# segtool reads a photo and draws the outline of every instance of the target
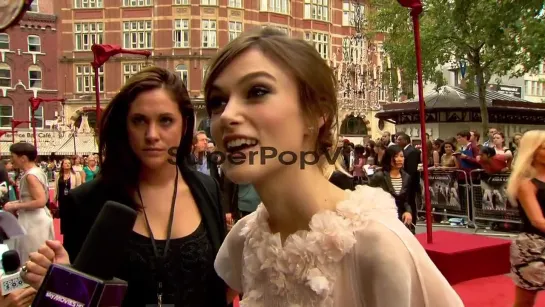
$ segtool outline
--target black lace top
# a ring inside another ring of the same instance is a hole
[[[209,285],[214,283],[217,278],[214,268],[215,253],[202,221],[196,231],[185,237],[171,240],[167,257],[164,263],[164,271],[166,275],[163,281],[163,306],[205,307],[218,306],[218,292],[211,289]],[[129,259],[120,269],[118,277],[128,282],[128,290],[123,305],[124,307],[157,306],[157,272],[154,268],[155,258],[150,238],[133,233],[128,245],[124,259]],[[156,240],[157,248],[162,256],[166,240]]]

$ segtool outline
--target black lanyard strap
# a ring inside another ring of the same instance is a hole
[[[172,232],[173,221],[177,195],[178,185],[178,167],[176,167],[176,174],[172,199],[171,204],[171,209],[167,229],[167,236],[165,246],[163,251],[163,255],[159,255],[159,252],[156,243],[146,212],[142,196],[138,186],[137,192],[142,206],[147,228],[150,238],[154,253],[156,266],[156,270],[158,274],[158,295],[162,295],[162,290],[163,274],[159,274],[161,270],[161,273],[164,269],[163,262],[166,258],[171,238]]]

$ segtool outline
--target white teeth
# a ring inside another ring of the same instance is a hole
[[[257,144],[257,140],[242,138],[238,138],[240,139],[235,139],[228,142],[227,145],[227,149],[229,149],[237,147],[244,145],[253,146]]]

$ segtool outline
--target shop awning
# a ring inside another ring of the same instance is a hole
[[[55,155],[59,156],[74,155],[89,155],[93,154],[98,153],[98,147],[94,135],[88,134],[84,135],[70,135],[62,144],[52,151]]]

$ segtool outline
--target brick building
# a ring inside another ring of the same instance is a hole
[[[0,130],[11,130],[11,119],[22,120],[30,120],[30,104],[28,100],[32,97],[51,98],[57,98],[63,94],[58,92],[57,83],[57,38],[56,25],[57,21],[53,11],[53,4],[55,0],[34,0],[31,11],[27,12],[19,24],[0,34]],[[48,154],[54,146],[53,142],[56,137],[50,125],[56,117],[56,112],[60,110],[60,103],[44,103],[35,113],[37,122],[38,148],[41,154]],[[32,131],[28,124],[22,124],[17,129],[15,141],[24,141],[33,142]],[[9,154],[9,147],[12,137],[10,133],[0,137],[0,146],[2,155]]]
[[[88,112],[90,125],[94,125],[95,113],[90,111],[94,106],[94,80],[91,66],[92,56],[90,49],[93,43],[116,44],[128,49],[141,49],[153,51],[149,64],[167,68],[180,74],[186,84],[197,109],[197,124],[206,118],[202,98],[202,83],[209,59],[223,46],[242,32],[256,27],[269,26],[275,27],[294,37],[300,37],[312,41],[324,59],[330,59],[335,52],[339,58],[342,52],[343,39],[351,34],[350,20],[354,10],[352,2],[344,0],[252,0],[56,0],[56,12],[59,17],[58,45],[59,69],[58,78],[59,90],[68,100],[64,115],[75,120],[83,113]],[[106,104],[130,76],[146,64],[141,56],[122,55],[112,58],[104,65],[100,77],[102,104]]]

